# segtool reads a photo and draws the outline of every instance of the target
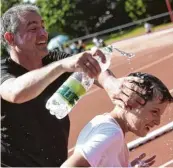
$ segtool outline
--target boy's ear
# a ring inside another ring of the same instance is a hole
[[[4,34],[4,38],[8,43],[9,45],[13,45],[14,43],[14,34],[9,32],[7,32]]]

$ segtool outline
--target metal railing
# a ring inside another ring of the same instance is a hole
[[[147,21],[153,20],[156,19],[170,15],[170,12],[167,12],[153,16],[147,18],[132,22],[122,25],[112,28],[101,31],[94,33],[84,36],[77,38],[74,39],[69,41],[69,43],[70,43],[80,40],[84,40],[92,38],[98,36],[108,33],[118,30],[121,30],[128,27],[141,24]],[[173,11],[171,11],[171,14],[173,14]]]

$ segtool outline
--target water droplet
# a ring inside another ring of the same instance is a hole
[[[0,130],[5,131],[8,129],[4,127]]]
[[[115,50],[119,52],[122,56],[126,56],[127,58],[128,63],[130,67],[130,71],[133,71],[133,67],[131,67],[131,58],[135,56],[136,55],[132,53],[128,53],[123,51],[119,49],[114,47]]]
[[[48,157],[46,157],[46,160],[48,160]]]

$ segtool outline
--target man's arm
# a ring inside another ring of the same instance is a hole
[[[96,76],[101,72],[98,62],[93,58],[91,53],[83,53],[58,61],[54,62],[46,66],[29,72],[21,76],[16,78],[12,78],[8,79],[1,84],[0,89],[0,94],[2,98],[8,101],[15,103],[22,103],[30,100],[38,96],[45,88],[62,74],[62,73],[67,72],[82,71],[86,72],[89,76]],[[85,62],[89,62],[92,66],[87,67]]]
[[[68,160],[63,163],[64,164],[60,166],[63,167],[91,167],[91,166],[85,158],[83,157],[81,153],[77,151],[78,152],[74,152],[72,155],[72,156],[69,157]]]
[[[115,78],[116,79],[115,75],[113,74],[111,70],[107,69],[106,71],[101,73],[98,77],[98,79],[94,81],[94,85],[95,84],[99,87],[103,89],[107,89],[104,87],[104,83],[107,78]]]
[[[7,79],[6,81],[1,84],[0,89],[0,93],[3,99],[15,103],[22,103],[30,100],[36,97],[52,82],[65,71],[65,70],[59,62],[55,62],[51,64],[42,68],[31,71],[21,76],[20,77]]]

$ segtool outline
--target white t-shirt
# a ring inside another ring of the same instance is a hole
[[[75,151],[73,152],[79,151],[92,167],[127,167],[130,165],[128,161],[129,157],[129,152],[127,146],[125,142],[124,135],[119,125],[114,118],[112,118],[108,113],[104,113],[106,114],[95,116],[83,129],[80,133],[76,144]]]

